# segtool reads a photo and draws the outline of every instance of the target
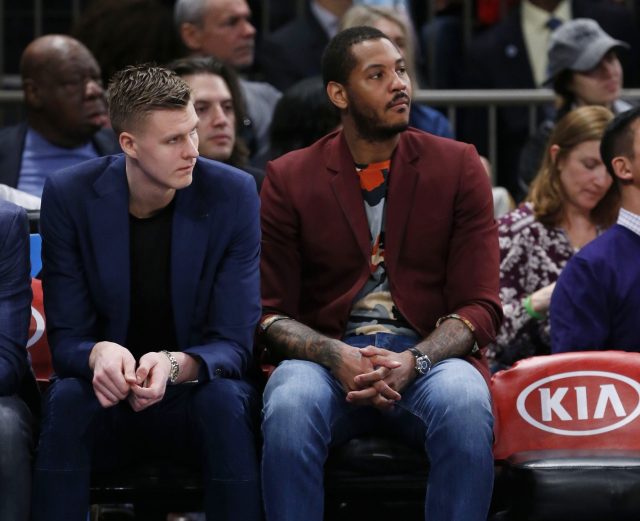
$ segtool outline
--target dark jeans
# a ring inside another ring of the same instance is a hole
[[[28,407],[19,397],[15,396],[0,397],[0,520],[25,521],[29,518],[29,506],[31,487],[31,460],[33,445],[33,419]]]
[[[54,382],[46,395],[40,440],[37,451],[32,502],[33,520],[85,521],[89,504],[90,475],[92,470],[109,470],[150,458],[172,459],[200,464],[202,468],[206,515],[209,520],[260,520],[262,516],[258,461],[256,446],[258,396],[256,390],[246,381],[221,378],[197,385],[184,384],[168,388],[162,401],[136,414],[125,401],[111,408],[101,408],[90,383],[83,379],[65,378]]]

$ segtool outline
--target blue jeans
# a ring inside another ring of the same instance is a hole
[[[0,520],[25,521],[29,519],[30,498],[31,490],[31,474],[33,442],[33,421],[31,413],[26,404],[17,396],[0,397]]]
[[[197,385],[182,384],[168,388],[162,401],[138,413],[134,412],[126,401],[110,408],[102,408],[97,400],[90,382],[77,378],[64,378],[54,382],[46,395],[40,440],[36,458],[32,501],[33,521],[85,521],[89,504],[90,474],[92,470],[112,470],[151,458],[162,461],[191,463],[202,468],[206,515],[209,520],[258,520],[262,519],[259,472],[256,442],[258,397],[254,388],[247,381],[219,378]]]
[[[492,450],[493,420],[489,390],[483,377],[471,364],[461,359],[447,359],[435,365],[428,375],[416,379],[403,393],[402,398],[391,412],[383,412],[373,407],[349,405],[340,384],[325,367],[308,361],[288,360],[281,363],[270,377],[264,393],[262,478],[266,521],[322,521],[324,507],[323,468],[330,449],[364,433],[382,430],[426,451],[431,465],[425,503],[425,516],[431,521],[486,521],[492,493],[494,468]],[[346,342],[359,347],[374,345],[399,352],[415,344],[415,339],[385,334],[349,338]]]

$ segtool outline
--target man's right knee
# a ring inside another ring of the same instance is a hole
[[[278,436],[277,432],[282,432],[284,437],[291,440],[291,433],[296,433],[296,437],[303,438],[309,429],[317,430],[324,427],[328,430],[330,419],[330,411],[333,398],[333,390],[330,382],[331,376],[326,369],[316,363],[297,360],[288,360],[280,364],[269,380],[264,394],[263,427],[266,436]]]
[[[41,429],[41,438],[54,436],[56,438],[74,437],[85,433],[89,425],[93,420],[103,409],[97,399],[90,382],[79,378],[66,378],[53,381],[45,397]]]
[[[32,441],[31,413],[25,403],[15,396],[0,397],[0,459],[3,461],[14,458],[29,458]]]
[[[71,377],[55,380],[52,384],[47,393],[45,402],[46,408],[53,408],[60,412],[68,411],[72,417],[78,414],[79,410],[88,407],[100,406],[95,395],[91,383],[83,379]]]

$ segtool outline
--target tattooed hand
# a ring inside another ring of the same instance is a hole
[[[360,349],[348,345],[338,340],[329,338],[294,320],[281,320],[270,326],[264,337],[270,349],[277,357],[284,359],[292,358],[312,361],[327,367],[341,384],[346,393],[370,387],[375,390],[360,398],[357,394],[352,403],[363,405],[373,405],[384,409],[392,407],[394,402],[400,399],[400,394],[383,381],[392,371],[400,366],[399,361],[380,354],[373,356],[363,356]],[[365,380],[360,383],[355,382],[358,376],[366,376]]]

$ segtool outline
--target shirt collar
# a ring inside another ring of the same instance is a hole
[[[320,24],[323,29],[327,34],[330,39],[338,33],[339,18],[316,2],[312,0],[310,7],[312,13]]]
[[[548,30],[546,24],[550,17],[553,17],[565,22],[572,18],[570,4],[568,0],[564,0],[560,2],[554,11],[549,12],[534,5],[528,0],[523,0],[521,9],[523,20],[535,27],[541,29]]]
[[[625,209],[621,208],[618,215],[617,224],[626,228],[638,235],[640,235],[640,215],[636,214]]]

